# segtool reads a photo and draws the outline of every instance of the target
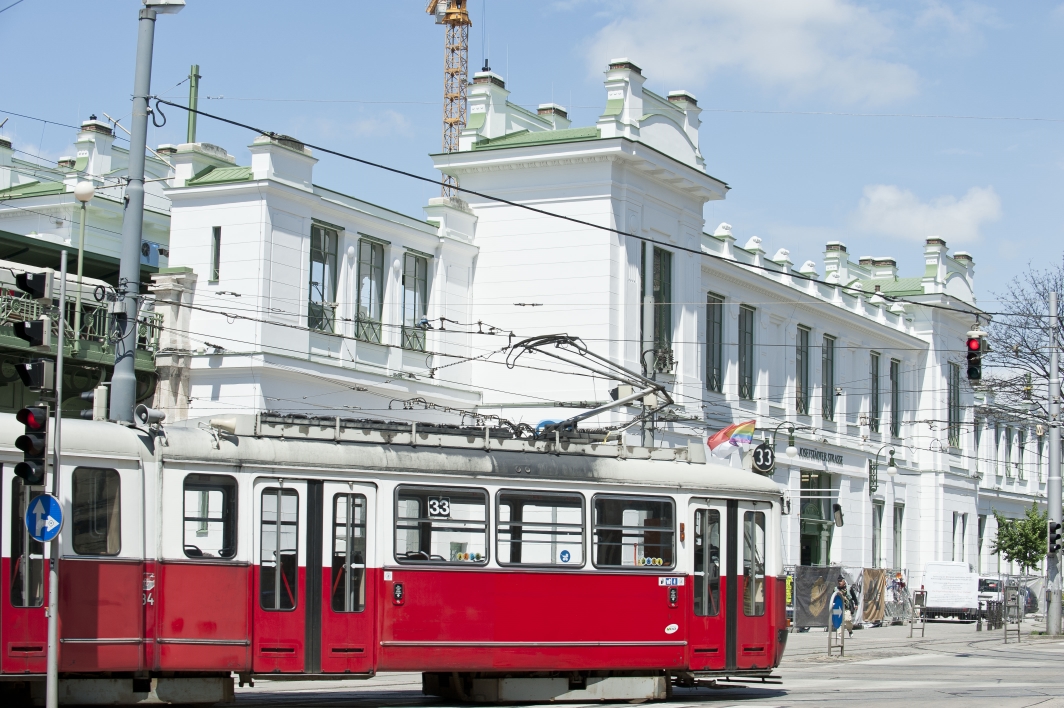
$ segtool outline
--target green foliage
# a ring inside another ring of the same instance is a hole
[[[991,553],[1001,553],[1008,561],[1017,563],[1025,574],[1031,569],[1037,567],[1047,554],[1047,533],[1048,511],[1039,511],[1034,503],[1026,512],[1025,516],[1018,519],[1007,519],[994,509],[994,513],[998,526],[997,534],[991,545]]]

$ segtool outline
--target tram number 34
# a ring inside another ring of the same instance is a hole
[[[142,605],[146,606],[155,604],[154,600],[155,574],[153,573],[144,573],[143,582],[142,601]]]
[[[445,518],[449,518],[451,514],[451,507],[449,498],[436,498],[430,497],[427,501],[427,506],[430,517]]]

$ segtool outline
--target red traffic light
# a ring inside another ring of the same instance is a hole
[[[967,350],[974,352],[980,351],[981,347],[981,338],[975,337],[969,337],[966,342]]]
[[[29,407],[19,410],[16,414],[16,420],[31,430],[41,430],[45,428],[47,424],[47,409],[40,407]]]

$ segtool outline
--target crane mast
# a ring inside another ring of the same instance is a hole
[[[446,25],[444,64],[444,91],[442,145],[444,153],[458,152],[460,135],[467,121],[468,47],[471,22],[467,8],[467,0],[430,0],[426,12],[435,16],[437,24]],[[456,195],[457,179],[452,176],[444,176],[441,195],[449,197]]]

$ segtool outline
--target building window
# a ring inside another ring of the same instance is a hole
[[[744,616],[762,616],[765,612],[765,577],[766,517],[764,512],[756,511],[745,511],[744,516],[743,573],[744,577],[743,590]]]
[[[994,429],[993,450],[991,451],[994,464],[994,470],[996,475],[1002,474],[1001,469],[1000,450],[1001,452],[1001,424],[997,421],[994,425]]]
[[[1006,476],[1011,477],[1014,470],[1013,455],[1013,430],[1011,426],[1006,426],[1004,430],[1004,451],[1003,460]]]
[[[487,562],[487,518],[488,496],[483,490],[465,488],[399,487],[396,496],[396,522],[395,559],[401,563],[424,563],[474,565],[484,566]]]
[[[1037,473],[1039,483],[1044,482],[1043,463],[1045,436],[1041,435],[1037,437]]]
[[[12,478],[11,494],[10,559],[10,601],[13,607],[39,607],[43,605],[44,545],[31,537],[25,520],[31,499],[37,495],[38,489],[25,485],[22,478],[16,476]]]
[[[426,329],[419,325],[427,314],[428,276],[428,258],[407,252],[404,256],[403,287],[403,319],[402,342],[403,348],[419,351],[425,351]]]
[[[363,494],[334,494],[333,546],[332,550],[331,605],[334,612],[363,612],[365,608],[367,499]]]
[[[121,482],[119,473],[112,469],[80,467],[74,470],[72,478],[72,544],[74,552],[80,555],[117,556],[121,549]]]
[[[901,569],[904,567],[903,558],[903,540],[904,504],[894,504],[893,529],[893,565],[894,569]]]
[[[830,547],[834,526],[830,512],[833,492],[829,473],[803,470],[801,474],[800,489],[800,564],[807,566],[824,566],[829,564]]]
[[[890,380],[890,403],[891,409],[890,434],[894,437],[900,437],[902,415],[901,402],[900,361],[893,358],[890,362],[890,368],[889,372]]]
[[[707,389],[716,392],[722,392],[723,366],[723,323],[724,301],[723,297],[711,293],[707,295],[706,372]]]
[[[671,498],[637,497],[598,495],[593,500],[594,517],[592,535],[595,567],[606,568],[636,567],[657,570],[674,567],[674,502]]]
[[[1025,479],[1024,461],[1026,448],[1026,429],[1020,428],[1017,433],[1017,437],[1018,455],[1016,465],[1018,479],[1023,480]]]
[[[208,558],[225,559],[232,558],[236,551],[237,482],[233,477],[222,475],[209,475],[191,474],[186,476],[184,483],[184,554],[190,558]]]
[[[210,271],[210,282],[218,282],[220,274],[220,257],[222,229],[219,225],[212,228],[211,258]]]
[[[311,229],[310,256],[310,293],[308,313],[308,326],[311,330],[334,333],[336,302],[336,283],[337,273],[336,266],[338,234],[336,230],[313,225]]]
[[[498,495],[497,534],[497,558],[500,565],[536,565],[563,568],[581,568],[584,564],[583,550],[584,530],[584,497],[578,494],[559,494],[518,491],[501,491]]]
[[[956,448],[960,447],[961,421],[960,390],[960,364],[950,362],[948,366],[948,384],[947,388],[948,402],[948,443],[950,447]]]
[[[825,420],[833,420],[835,411],[835,337],[825,335],[823,339],[822,364],[822,414]]]
[[[355,334],[358,339],[379,344],[381,340],[381,324],[383,308],[384,274],[384,245],[367,239],[361,239],[359,243],[357,310]]]
[[[260,606],[265,611],[290,611],[296,608],[298,600],[298,573],[299,499],[297,490],[277,487],[263,489],[261,496],[260,539]]]
[[[870,356],[870,389],[869,412],[869,425],[871,432],[879,433],[880,429],[880,354],[876,352],[872,352]]]
[[[721,560],[720,525],[720,511],[713,509],[700,509],[695,511],[695,560],[693,578],[695,585],[693,596],[696,616],[717,616],[720,611],[720,582]]]
[[[882,530],[884,510],[884,501],[875,500],[873,504],[872,533],[872,568],[878,568],[882,567],[883,560],[882,547]]]
[[[976,566],[977,573],[983,573],[983,565],[982,560],[987,517],[984,513],[977,516],[977,525],[978,540]]]
[[[738,326],[738,360],[739,376],[738,385],[740,398],[752,400],[754,396],[754,365],[754,330],[755,308],[742,304],[739,311]]]
[[[953,512],[953,543],[952,560],[956,562],[963,562],[967,560],[965,538],[966,540],[967,513]]]
[[[653,346],[657,353],[655,360],[655,370],[660,371],[671,371],[671,366],[663,358],[671,360],[672,338],[672,252],[655,247],[653,257],[653,274],[652,287],[653,309]]]
[[[810,391],[810,372],[809,351],[810,329],[799,325],[796,335],[796,410],[799,415],[809,415]]]
[[[977,476],[981,476],[981,471],[982,467],[981,460],[981,452],[982,428],[983,424],[980,420],[975,420],[973,428],[974,446],[973,461],[974,459],[974,471]]]

